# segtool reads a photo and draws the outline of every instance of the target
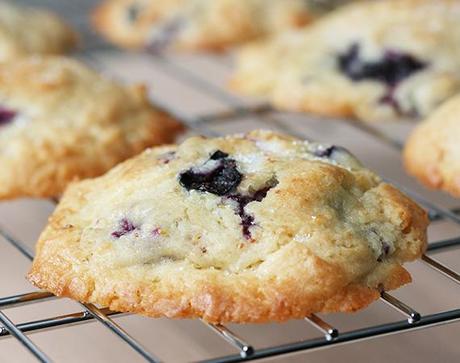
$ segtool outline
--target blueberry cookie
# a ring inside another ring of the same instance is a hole
[[[287,33],[268,41],[248,46],[239,53],[236,72],[231,82],[232,88],[245,93],[267,96],[275,106],[288,110],[310,112],[337,117],[352,117],[367,121],[381,121],[425,116],[444,100],[460,90],[460,2],[455,0],[386,0],[380,1],[359,2],[347,5],[326,16],[308,28]]]
[[[0,66],[0,199],[24,196],[47,197],[59,195],[70,181],[79,178],[99,176],[116,164],[140,152],[149,146],[171,142],[180,128],[179,124],[150,104],[144,86],[127,87],[105,78],[76,61],[56,56],[26,58]]]
[[[410,174],[414,175],[424,184],[429,187],[443,190],[449,192],[455,196],[460,197],[460,95],[454,97],[445,103],[429,116],[425,121],[418,125],[407,141],[404,152],[404,160],[406,168]]]
[[[110,41],[118,45],[129,48],[142,48],[147,44],[153,25],[157,22],[176,12],[187,0],[106,0],[96,8],[92,15],[93,24],[100,33]]]
[[[177,48],[220,50],[233,45],[264,36],[282,29],[302,26],[310,22],[324,12],[347,0],[201,0],[164,0],[160,1],[124,0],[109,0],[97,9],[94,16],[94,22],[97,28],[109,39],[115,43],[125,46],[139,48],[148,47],[155,50],[170,45]]]
[[[63,53],[74,47],[77,39],[76,34],[54,14],[45,10],[31,8],[14,5],[10,2],[0,1],[0,62],[14,59],[32,54],[56,54]]]
[[[113,310],[135,312],[154,317],[199,318],[214,322],[265,322],[301,318],[315,312],[348,312],[363,308],[379,297],[381,291],[396,288],[411,281],[410,274],[401,266],[405,262],[419,258],[426,248],[427,217],[425,211],[397,190],[363,167],[351,154],[341,147],[306,142],[267,131],[254,131],[248,134],[209,139],[194,136],[180,145],[154,148],[116,167],[102,177],[73,184],[67,190],[38,242],[37,254],[28,277],[34,284],[57,295],[106,306]]]

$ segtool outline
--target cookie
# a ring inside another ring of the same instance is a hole
[[[286,33],[267,41],[245,47],[238,55],[236,70],[230,84],[233,89],[243,93],[265,96],[277,107],[286,110],[315,113],[326,116],[355,118],[365,121],[382,121],[419,118],[425,116],[443,101],[460,90],[460,53],[457,46],[460,42],[460,2],[453,0],[385,0],[353,3],[345,6],[326,16],[306,29]]]
[[[60,195],[68,183],[74,179],[97,176],[105,172],[118,163],[142,151],[147,147],[171,142],[182,127],[164,113],[158,110],[149,102],[145,88],[139,85],[127,87],[99,75],[77,61],[57,56],[24,58],[0,66],[0,181],[0,199],[26,196],[37,197],[50,197]]]
[[[147,43],[153,24],[168,16],[178,10],[187,0],[106,0],[96,8],[92,15],[93,24],[98,31],[100,33],[111,42],[123,47],[130,48],[143,48]]]
[[[20,57],[35,54],[58,54],[66,52],[73,48],[76,44],[77,37],[73,30],[59,19],[55,14],[45,10],[19,6],[12,3],[13,2],[0,1],[0,41],[1,45],[0,58],[0,62],[14,60]]]
[[[221,50],[230,46],[267,35],[287,28],[303,26],[331,8],[345,2],[345,0],[311,1],[299,0],[167,0],[149,2],[140,0],[108,0],[96,10],[93,18],[96,28],[109,39],[113,42],[122,46],[141,48],[147,47],[156,50],[170,45],[175,48]]]
[[[134,312],[153,317],[200,318],[213,322],[265,322],[301,318],[315,312],[355,311],[378,299],[382,290],[394,289],[410,281],[410,274],[401,266],[405,262],[419,258],[426,248],[427,215],[420,207],[396,189],[362,166],[351,154],[341,147],[306,142],[267,131],[254,131],[248,134],[216,138],[193,137],[178,146],[153,148],[116,167],[102,177],[73,184],[67,190],[39,240],[35,259],[28,277],[36,286],[56,294],[108,307],[112,310]]]
[[[425,121],[418,125],[409,138],[405,146],[404,153],[404,161],[406,169],[409,173],[415,176],[425,185],[434,189],[440,189],[448,192],[460,198],[460,96],[459,94],[445,103],[429,116]]]

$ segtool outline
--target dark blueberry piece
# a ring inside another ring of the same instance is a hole
[[[349,151],[345,148],[340,146],[333,145],[329,146],[320,145],[313,151],[313,155],[317,157],[324,158],[329,158],[334,159],[334,157],[336,157],[341,153],[345,155],[351,155]]]
[[[415,73],[425,68],[427,64],[411,55],[397,51],[391,50],[387,50],[379,61],[367,62],[362,60],[359,55],[360,52],[359,45],[355,43],[345,53],[338,55],[338,66],[341,71],[354,81],[360,81],[368,79],[382,82],[389,86],[395,86],[400,82]]]
[[[139,3],[133,2],[126,10],[126,17],[129,23],[135,23],[139,17],[141,11],[141,7]]]
[[[218,150],[214,152],[210,157],[211,160],[219,160],[227,158],[230,155],[220,150]]]
[[[174,17],[160,25],[158,30],[152,37],[149,41],[147,48],[153,53],[159,53],[167,48],[175,39],[178,36],[185,24],[184,18],[180,17]]]
[[[242,175],[238,170],[235,160],[227,157],[228,155],[220,151],[216,151],[206,163],[199,167],[195,167],[185,171],[179,175],[179,183],[188,190],[197,190],[210,193],[221,196],[228,194],[235,190],[242,180]],[[212,159],[213,155],[215,158],[217,153],[218,160]]]
[[[112,232],[112,237],[119,238],[137,229],[138,227],[134,225],[131,221],[126,218],[124,218],[120,221],[119,225],[119,229],[116,231]]]
[[[17,114],[15,111],[5,107],[1,106],[0,107],[0,126],[3,125],[5,125],[13,121]]]
[[[336,146],[330,146],[326,147],[321,147],[319,148],[314,151],[314,155],[318,157],[326,157],[326,158],[330,157],[335,150],[336,150]]]
[[[390,251],[390,244],[384,240],[382,236],[379,235],[377,231],[373,228],[371,228],[370,232],[377,236],[381,245],[381,253],[378,257],[376,261],[381,262],[389,255]]]

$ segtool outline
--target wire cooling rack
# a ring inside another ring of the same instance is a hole
[[[212,136],[231,131],[241,131],[241,123],[276,129],[304,139],[310,137],[309,132],[315,133],[315,127],[307,123],[312,120],[308,116],[282,114],[255,100],[246,100],[227,92],[222,86],[223,74],[227,73],[232,60],[225,56],[195,56],[160,54],[151,55],[147,54],[129,55],[109,48],[90,33],[85,25],[84,14],[93,1],[63,2],[49,0],[45,1],[22,1],[29,4],[53,6],[58,11],[71,16],[74,24],[84,31],[83,36],[88,44],[77,56],[104,72],[120,77],[152,82],[155,90],[154,99],[187,125],[191,133],[199,133]],[[319,337],[255,349],[250,340],[243,339],[227,326],[203,323],[235,350],[234,354],[211,358],[203,361],[212,362],[236,362],[277,356],[292,353],[336,346],[404,332],[417,330],[460,321],[460,302],[452,309],[441,309],[425,314],[420,313],[408,303],[387,292],[382,292],[381,300],[402,316],[398,319],[343,331],[325,318],[314,315],[304,318],[306,322],[318,331]],[[62,329],[73,325],[96,321],[115,335],[148,362],[160,362],[161,358],[145,347],[113,319],[118,316],[127,315],[99,308],[91,304],[81,304],[82,310],[72,313],[18,323],[9,318],[7,309],[36,304],[56,298],[47,292],[35,291],[0,298],[0,338],[15,338],[41,362],[52,362],[46,353],[31,339],[29,334],[54,329]],[[455,270],[432,256],[436,253],[460,247],[460,231],[457,235],[430,242],[428,250],[421,260],[433,271],[437,279],[451,279],[454,287],[459,288],[460,276]],[[399,152],[404,138],[398,125],[385,128],[342,119],[339,127],[357,131],[366,137]],[[421,194],[405,187],[397,180],[387,180],[400,188],[426,208],[433,223],[448,223],[460,228],[460,219],[457,208],[446,208],[430,201]],[[0,220],[0,236],[30,261],[33,257],[33,252],[27,243],[16,237],[16,233],[4,227]],[[162,95],[162,90],[172,83],[178,83],[183,87],[180,100]],[[187,94],[194,94],[193,102],[187,103]],[[315,120],[320,123],[331,122],[330,128],[336,127],[332,121]],[[128,63],[119,63],[127,57],[131,58]],[[208,106],[202,107],[201,101]]]

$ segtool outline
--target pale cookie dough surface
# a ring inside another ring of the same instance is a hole
[[[300,27],[309,23],[330,9],[347,1],[345,0],[311,1],[299,0],[165,0],[160,1],[126,0],[108,0],[96,10],[93,17],[96,28],[114,43],[127,47],[159,49],[170,46],[174,48],[189,49],[200,49],[221,50],[225,48],[290,28]]]
[[[231,81],[232,88],[243,93],[266,96],[275,106],[286,110],[307,112],[336,117],[352,117],[367,121],[384,121],[425,116],[443,101],[460,90],[460,2],[455,0],[386,0],[362,2],[347,5],[326,16],[306,29],[285,33],[273,39],[246,47],[238,54],[236,71]]]
[[[209,139],[194,136],[178,146],[154,148],[118,166],[102,177],[73,184],[66,192],[38,242],[36,257],[28,277],[34,284],[57,295],[106,306],[113,310],[135,312],[154,317],[199,318],[214,322],[265,322],[301,318],[314,312],[356,311],[379,298],[381,289],[394,289],[410,281],[410,275],[401,265],[420,257],[426,247],[427,215],[419,206],[361,165],[354,157],[341,147],[311,143],[266,131],[254,131],[248,134]]]
[[[18,59],[16,58],[34,54],[60,54],[68,51],[76,45],[77,37],[75,33],[61,20],[54,14],[46,10],[19,6],[12,2],[0,1],[0,62]]]
[[[48,197],[60,195],[68,183],[75,179],[101,175],[116,164],[142,151],[147,147],[171,142],[181,128],[178,123],[152,105],[149,101],[144,86],[125,86],[102,76],[77,61],[62,57],[48,56],[26,58],[0,66],[0,199],[26,196],[39,197]]]
[[[441,106],[416,128],[409,138],[404,151],[404,159],[406,168],[410,174],[414,175],[424,184],[429,187],[446,191],[460,198],[460,95],[454,97]]]

